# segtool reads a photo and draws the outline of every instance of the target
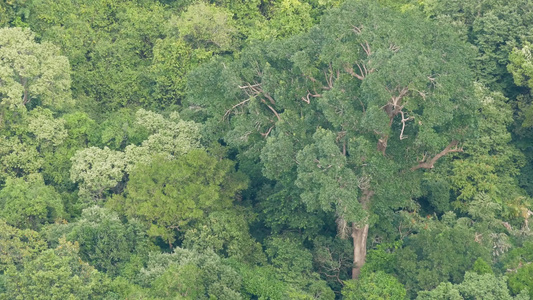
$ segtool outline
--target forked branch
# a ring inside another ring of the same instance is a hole
[[[402,127],[400,135],[400,140],[406,139],[407,137],[408,136],[404,136],[405,125],[407,121],[414,119],[414,117],[411,117],[405,118],[405,113],[402,111],[400,111],[401,116],[402,118],[401,123],[402,121]]]
[[[362,30],[363,26],[362,28],[362,25],[361,25],[358,27],[354,25],[352,25],[352,28],[353,32],[357,34],[357,35],[361,34]]]
[[[340,77],[340,73],[338,70],[335,72],[334,72],[332,67],[330,63],[330,65],[328,69],[329,73],[329,77],[326,72],[327,71],[324,71],[325,79],[327,84],[328,85],[323,87],[324,90],[331,90],[333,87],[334,82],[336,80]],[[336,73],[336,77],[334,81],[334,78],[333,77],[334,73]]]
[[[368,69],[367,68],[365,64],[361,64],[357,63],[356,64],[359,70],[360,74],[357,74],[352,67],[348,66],[346,66],[344,67],[345,71],[354,77],[360,80],[362,80],[369,74],[375,71],[375,69],[374,68]]]
[[[340,73],[339,70],[335,71],[334,71],[332,66],[330,64],[327,70],[324,70],[324,77],[326,84],[321,87],[321,89],[325,90],[329,90],[333,89],[334,82],[340,77]],[[315,84],[321,84],[322,82],[311,76],[307,75],[303,75],[310,80]]]
[[[366,40],[365,43],[366,44],[360,43],[360,44],[367,56],[369,56],[373,53],[372,52],[370,48],[369,44]]]
[[[251,97],[261,95],[268,99],[269,100],[271,104],[275,104],[275,100],[267,93],[262,89],[261,83],[257,83],[252,85],[248,83],[245,83],[247,84],[243,86],[239,86],[240,89],[244,90],[247,95]]]
[[[301,99],[308,104],[310,104],[311,100],[310,102],[310,97],[317,98],[322,96],[322,95],[315,92],[315,94],[310,93],[308,89],[308,93],[306,97],[302,97]]]
[[[274,127],[275,126],[271,126],[265,133],[259,133],[265,138],[267,138],[270,133]]]
[[[457,140],[453,140],[446,148],[432,158],[428,159],[425,154],[422,159],[422,160],[419,161],[418,165],[411,168],[411,172],[412,171],[422,168],[427,169],[432,169],[437,161],[439,159],[449,153],[458,152],[463,152],[463,148],[462,147],[458,147],[458,142]]]

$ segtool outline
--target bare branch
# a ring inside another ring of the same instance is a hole
[[[260,87],[261,85],[261,83],[259,83],[252,85],[248,84],[244,86],[237,86],[241,89],[245,89],[249,88]]]
[[[405,113],[402,111],[400,111],[401,116],[402,118],[401,123],[402,121],[402,127],[400,135],[400,140],[406,139],[408,137],[403,135],[404,133],[405,125],[407,121],[414,119],[414,117],[411,117],[405,118]]]
[[[503,222],[502,220],[502,225],[509,231],[513,230],[512,229],[512,226],[507,222]]]
[[[388,144],[388,140],[389,136],[387,135],[382,135],[380,139],[378,139],[377,148],[378,152],[381,152],[385,157],[386,151],[386,149]]]
[[[274,99],[268,94],[267,93],[263,93],[263,97],[264,95],[269,101],[272,105],[275,105],[276,103]]]
[[[387,88],[386,88],[389,93],[393,94],[397,92],[399,94],[395,96],[391,96],[391,100],[381,108],[386,112],[389,117],[390,121],[389,122],[389,126],[392,126],[393,121],[396,116],[400,113],[401,113],[405,105],[405,103],[402,104],[402,101],[409,91],[409,87],[404,87],[401,89],[398,87],[394,88],[396,89],[391,90]]]
[[[352,31],[353,31],[357,34],[361,34],[362,30],[362,25],[358,27],[354,25],[352,25]]]
[[[274,127],[275,126],[271,126],[267,131],[268,132],[262,133],[260,134],[265,138],[267,138],[271,131]]]
[[[446,148],[432,158],[430,159],[425,159],[425,156],[421,162],[420,160],[418,165],[411,168],[411,172],[412,171],[422,168],[427,169],[432,169],[437,160],[449,153],[458,152],[463,152],[463,148],[461,147],[456,147],[458,146],[458,142],[457,140],[453,140]]]
[[[330,65],[329,72],[330,70],[329,76],[329,78],[327,74],[325,69],[324,72],[324,73],[327,84],[327,87],[323,87],[324,90],[331,90],[333,87],[333,72]]]
[[[355,73],[355,72],[353,68],[346,65],[344,68],[347,73],[360,80],[362,80],[369,74],[374,72],[375,70],[374,68],[368,69],[364,63],[362,64],[356,63],[357,66],[359,70],[360,74]]]
[[[401,102],[403,98],[408,92],[409,90],[407,86],[405,87],[404,87],[400,90],[398,86],[395,90],[398,90],[398,95],[396,96],[392,96],[391,98],[391,102],[395,107],[398,111],[397,114],[401,108],[399,108],[401,104]],[[401,106],[402,108],[404,107],[402,106]]]
[[[274,113],[278,120],[279,121],[281,120],[279,115],[276,111],[272,106],[268,105],[264,99],[260,100]]]
[[[243,86],[239,86],[239,88],[244,90],[248,96],[252,97],[253,96],[262,95],[269,100],[271,104],[275,105],[275,100],[267,93],[262,89],[261,84],[262,83],[257,83],[252,85],[248,83],[247,84]]]
[[[365,40],[365,44],[361,43],[360,44],[367,56],[370,56],[372,53],[368,42],[366,41]]]
[[[363,113],[366,113],[366,110],[364,105],[360,98],[358,98],[359,101],[362,107]]]
[[[309,91],[308,89],[308,93],[306,97],[302,97],[301,99],[308,104],[310,104],[310,99],[309,97],[317,98],[323,96],[320,94],[313,94],[309,92]]]
[[[228,116],[231,111],[239,106],[243,105],[248,102],[252,99],[254,98],[252,97],[249,98],[233,106],[229,109],[226,112],[223,117],[223,120]]]
[[[474,241],[480,244],[482,243],[482,238],[483,234],[481,233],[477,233],[476,231]]]

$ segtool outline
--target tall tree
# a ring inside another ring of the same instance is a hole
[[[440,160],[452,153],[462,151],[461,144],[475,126],[475,112],[479,102],[472,94],[472,77],[467,68],[471,51],[446,25],[439,27],[413,13],[400,14],[366,1],[347,1],[341,8],[332,10],[311,32],[282,41],[260,44],[246,50],[233,62],[215,61],[196,71],[190,79],[190,102],[204,109],[212,117],[207,123],[225,129],[224,141],[239,150],[241,156],[260,158],[263,175],[297,195],[309,212],[325,212],[335,217],[340,237],[351,237],[353,241],[353,277],[357,278],[365,261],[368,232],[376,217],[408,204],[410,200],[420,194],[419,183],[422,171],[434,168]]]

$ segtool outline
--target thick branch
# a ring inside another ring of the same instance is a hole
[[[388,92],[392,94],[397,91],[399,95],[393,96],[391,96],[391,100],[384,106],[382,107],[387,114],[388,114],[390,121],[390,125],[392,125],[392,121],[396,115],[400,113],[400,111],[404,108],[405,104],[402,105],[402,101],[409,91],[409,87],[403,87],[401,90],[398,86],[395,89],[391,91],[392,90],[387,89]]]
[[[406,103],[402,103],[403,99],[407,94],[409,92],[409,88],[406,86],[402,88],[398,87],[392,90],[387,89],[388,92],[392,94],[397,93],[397,95],[391,97],[389,102],[381,108],[386,112],[389,118],[389,126],[392,126],[393,121],[395,117],[400,113],[402,117],[402,129],[400,135],[400,140],[407,138],[403,134],[405,127],[406,122],[412,119],[412,117],[405,118],[405,112],[402,111]],[[389,136],[377,132],[375,133],[380,135],[380,139],[378,140],[377,149],[380,152],[385,156]]]
[[[453,140],[446,148],[432,158],[427,160],[425,156],[424,156],[417,166],[412,167],[411,170],[412,171],[422,168],[427,169],[432,169],[437,160],[449,153],[458,152],[463,152],[463,148],[457,148],[458,142],[457,140]]]
[[[381,135],[383,136],[379,139],[378,140],[377,148],[378,152],[381,152],[385,157],[387,145],[388,144],[388,140],[389,136],[387,135]]]
[[[333,87],[334,80],[333,79],[334,72],[332,67],[330,63],[329,69],[328,67],[329,73],[329,78],[327,75],[326,71],[324,71],[325,79],[327,83],[327,88],[326,86],[322,87],[325,90],[331,90]],[[338,79],[340,77],[340,73],[337,69],[336,74],[336,78],[334,79]]]

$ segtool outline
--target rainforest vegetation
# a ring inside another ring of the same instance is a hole
[[[5,0],[0,2],[0,299],[362,299],[464,299],[525,300],[533,298],[533,185],[533,0]]]

